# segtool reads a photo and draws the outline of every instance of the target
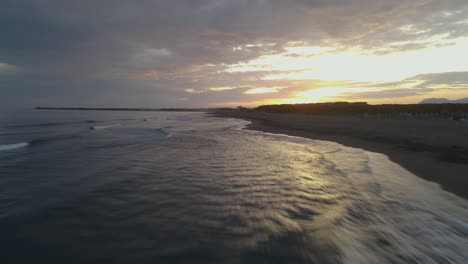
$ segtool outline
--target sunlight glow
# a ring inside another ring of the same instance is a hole
[[[207,90],[214,91],[224,91],[229,90],[236,89],[239,87],[210,87],[212,88],[208,88]]]
[[[386,82],[399,81],[419,74],[461,71],[468,71],[468,60],[459,54],[465,54],[468,49],[468,38],[452,39],[453,45],[438,47],[430,47],[425,49],[397,52],[389,54],[380,55],[357,49],[340,52],[336,52],[331,49],[312,47],[297,47],[287,48],[285,53],[263,56],[245,63],[229,65],[227,72],[253,72],[266,71],[271,72],[262,78],[262,80],[342,80],[368,82]]]
[[[388,102],[401,103],[393,100],[419,100],[439,90],[448,97],[462,96],[467,86],[464,82],[444,84],[427,82],[423,75],[427,74],[468,71],[468,61],[462,56],[468,49],[468,38],[446,39],[446,35],[436,35],[432,37],[411,42],[395,42],[391,45],[368,50],[356,47],[352,48],[308,46],[304,43],[290,43],[281,53],[264,55],[246,62],[228,65],[223,65],[224,70],[219,70],[218,74],[233,73],[231,74],[252,73],[253,77],[243,86],[210,87],[199,89],[187,89],[186,92],[191,93],[218,92],[239,89],[238,93],[250,95],[273,94],[276,98],[266,99],[254,103],[264,104],[325,102],[330,101],[354,101],[358,100],[381,103],[384,97]],[[256,48],[270,48],[277,44],[271,43],[265,44],[248,44],[234,48],[238,51]],[[400,30],[416,34],[421,33],[412,24],[400,28]],[[405,50],[406,45],[414,45],[427,48]],[[391,95],[391,90],[395,90],[396,97]],[[394,51],[388,54],[387,50]],[[380,91],[384,92],[380,97]],[[361,98],[366,96],[370,98]]]
[[[259,94],[272,93],[276,93],[283,89],[288,88],[286,87],[277,86],[275,87],[259,87],[252,89],[246,91],[245,94]]]
[[[378,91],[382,89],[370,88],[355,88],[333,87],[322,87],[324,88],[312,89],[296,93],[295,98],[291,99],[296,103],[322,102],[339,100],[344,95],[360,92]]]
[[[301,98],[309,98],[315,100],[322,100],[336,95],[339,93],[346,91],[348,89],[337,87],[323,87],[325,88],[314,89],[301,92],[300,92],[295,95]]]
[[[291,47],[286,47],[285,50],[286,50],[288,54],[297,54],[303,56],[307,56],[324,54],[331,51],[335,50],[335,48],[328,47],[312,46],[295,46]]]
[[[211,88],[201,89],[192,89],[194,88],[185,89],[185,92],[190,93],[203,93],[209,91],[216,91],[214,92],[223,91],[231,90],[236,89],[241,87],[209,87]]]

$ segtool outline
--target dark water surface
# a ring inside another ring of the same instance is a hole
[[[384,155],[344,147],[334,143],[242,130],[245,121],[208,117],[202,113],[57,111],[20,110],[0,113],[0,263],[403,263],[464,263],[468,262],[468,206],[465,200],[440,190],[436,185],[421,180],[387,159]]]

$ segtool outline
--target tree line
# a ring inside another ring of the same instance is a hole
[[[300,104],[265,105],[259,106],[253,110],[261,112],[284,113],[320,114],[387,114],[385,115],[394,114],[423,115],[442,115],[446,116],[457,115],[464,115],[468,114],[468,104],[394,104],[372,105],[365,102],[350,103],[346,102],[337,102],[333,103],[322,103]]]

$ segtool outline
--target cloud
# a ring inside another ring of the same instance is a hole
[[[259,87],[251,89],[248,90],[243,93],[248,94],[262,94],[271,93],[275,93],[280,92],[278,91],[288,88],[286,87],[277,86],[275,87]]]
[[[0,31],[2,38],[0,45],[0,62],[24,70],[20,75],[10,76],[0,73],[0,98],[10,102],[29,104],[35,101],[50,104],[82,104],[140,106],[181,106],[189,104],[201,106],[216,102],[238,102],[253,100],[247,89],[235,89],[216,94],[214,90],[204,94],[188,93],[187,89],[199,91],[214,87],[247,87],[254,91],[263,87],[290,87],[263,95],[265,99],[291,95],[294,90],[311,88],[299,80],[262,80],[272,68],[268,66],[257,72],[225,72],[231,65],[240,65],[259,58],[289,52],[292,57],[316,56],[313,49],[299,52],[292,47],[318,47],[320,53],[324,47],[333,47],[338,52],[355,48],[366,49],[379,55],[451,44],[451,40],[468,35],[467,19],[468,2],[463,0],[434,1],[428,0],[407,0],[385,1],[363,0],[188,0],[168,1],[156,0],[126,1],[122,0],[80,1],[46,0],[42,1],[0,0]],[[295,70],[293,64],[287,71]]]
[[[468,94],[468,72],[447,72],[449,73],[427,74],[419,75],[408,78],[398,82],[360,84],[361,90],[356,92],[352,92],[352,87],[334,98],[345,100],[360,100],[365,99],[369,100],[378,99],[396,99],[408,97],[422,98],[431,97],[432,94],[441,92],[447,96],[453,98],[460,98]]]
[[[450,72],[446,73],[438,73],[418,75],[408,79],[408,81],[417,80],[424,81],[420,86],[431,87],[441,85],[451,86],[455,87],[456,86],[461,86],[468,89],[468,72]]]

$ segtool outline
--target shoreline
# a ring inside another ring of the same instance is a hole
[[[245,128],[247,129],[279,134],[284,134],[319,140],[332,141],[350,147],[358,148],[387,155],[389,159],[403,167],[420,178],[439,184],[443,189],[464,198],[468,199],[468,140],[468,123],[458,123],[452,120],[440,119],[434,119],[386,117],[338,116],[320,116],[314,115],[227,111],[223,112],[210,112],[214,117],[237,118],[252,122]]]

